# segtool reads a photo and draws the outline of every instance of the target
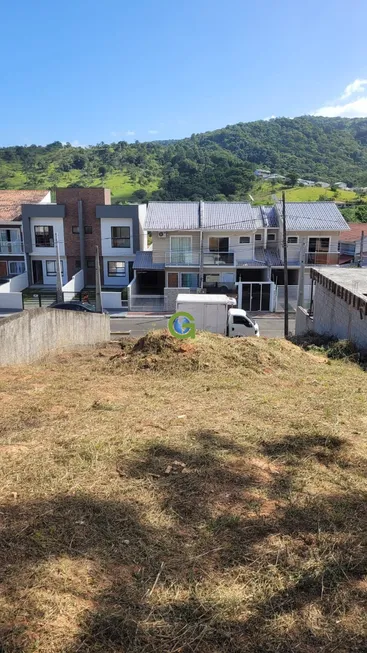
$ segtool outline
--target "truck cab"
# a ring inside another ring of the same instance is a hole
[[[244,310],[232,308],[228,310],[228,337],[245,337],[252,336],[259,337],[259,328],[256,322],[252,322]]]

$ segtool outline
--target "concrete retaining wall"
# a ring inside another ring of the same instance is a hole
[[[314,296],[313,325],[313,330],[319,334],[325,334],[334,336],[340,339],[347,339],[352,341],[358,348],[367,349],[367,317],[351,304],[349,304],[343,299],[335,294],[330,290],[316,282]]]
[[[121,310],[122,306],[121,296],[121,292],[102,292],[101,295],[102,304],[102,308],[108,310],[118,309]]]
[[[108,315],[88,313],[47,308],[39,308],[3,319],[0,323],[0,366],[29,363],[41,358],[51,352],[55,353],[62,350],[69,350],[110,340],[110,319]]]
[[[309,332],[309,331],[313,331],[313,318],[309,316],[307,310],[302,307],[298,306],[297,309],[296,314],[295,335],[303,335]]]
[[[28,277],[26,272],[11,278],[7,283],[0,285],[0,293],[12,293],[19,292],[26,288],[28,284]]]

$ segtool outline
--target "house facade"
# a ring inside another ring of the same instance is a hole
[[[102,285],[118,289],[128,285],[133,277],[133,263],[136,251],[145,247],[143,227],[146,205],[111,205],[110,190],[102,188],[66,188],[56,190],[56,202],[39,205],[29,203],[22,206],[22,227],[28,282],[30,286],[54,286],[56,282],[56,241],[58,241],[62,272],[62,280],[65,285],[78,271],[83,270],[85,286],[95,286],[95,268],[96,246],[99,248]]]
[[[276,288],[284,285],[284,265],[282,249],[283,233],[282,206],[278,203],[271,207],[256,206],[243,202],[152,202],[148,205],[145,228],[152,236],[151,250],[147,252],[137,252],[135,263],[134,295],[161,297],[161,303],[165,310],[173,310],[177,293],[189,289],[194,292],[202,286],[206,292],[229,292],[237,295],[239,306],[250,311],[273,311]],[[315,265],[337,265],[339,261],[338,242],[340,231],[349,228],[335,204],[328,202],[304,203],[286,203],[288,268],[289,285],[296,288],[298,284],[302,251],[304,253],[307,269]],[[310,277],[306,272],[306,284]]]
[[[25,272],[26,267],[24,251],[24,242],[22,224],[22,203],[29,203],[40,205],[51,202],[50,192],[45,190],[2,190],[0,193],[0,278],[13,277]]]
[[[357,263],[363,266],[367,266],[367,224],[361,223],[349,223],[349,230],[341,232],[339,238],[340,264],[346,264]],[[363,243],[363,250],[361,254],[361,243]]]

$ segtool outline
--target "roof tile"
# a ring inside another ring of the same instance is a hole
[[[0,190],[0,222],[8,222],[21,219],[21,204],[37,204],[42,201],[49,191],[45,190]]]

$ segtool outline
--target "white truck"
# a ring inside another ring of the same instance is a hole
[[[225,295],[197,294],[178,294],[176,302],[176,312],[185,312],[190,314],[194,319],[196,329],[209,331],[231,337],[259,336],[259,328],[256,322],[251,321],[244,310],[236,308],[236,300]]]

